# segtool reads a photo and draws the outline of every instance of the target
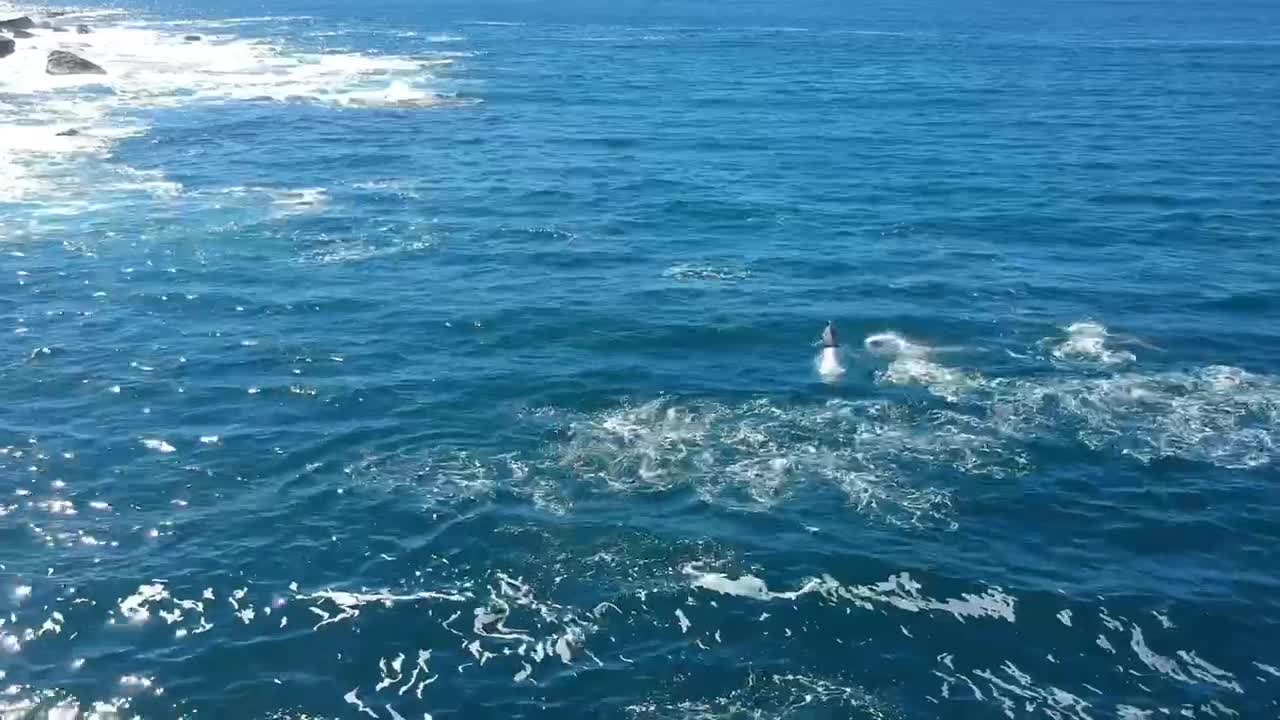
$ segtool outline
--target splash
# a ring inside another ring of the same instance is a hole
[[[840,351],[838,347],[823,347],[815,360],[818,373],[827,381],[832,381],[838,379],[846,373],[846,369],[841,362],[840,355]]]
[[[891,358],[888,366],[876,375],[879,382],[896,385],[920,385],[934,395],[953,403],[958,401],[981,383],[981,378],[941,365],[930,358],[934,350],[928,346],[914,342],[894,332],[884,332],[871,335],[864,339],[864,347],[870,354]]]
[[[1066,328],[1067,336],[1053,350],[1053,356],[1058,359],[1096,362],[1108,366],[1116,366],[1136,362],[1136,356],[1129,351],[1112,349],[1108,344],[1108,340],[1113,337],[1104,326],[1097,322],[1074,322]]]
[[[174,453],[176,448],[164,440],[157,438],[142,439],[142,444],[148,449],[164,454]]]

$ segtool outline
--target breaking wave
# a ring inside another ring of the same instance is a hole
[[[258,22],[289,21],[285,18],[253,18],[176,24],[129,17],[122,12],[75,11],[45,17],[38,11],[0,3],[0,17],[31,15],[38,24],[29,38],[19,38],[0,75],[0,93],[7,99],[0,107],[0,173],[7,181],[0,185],[0,202],[45,202],[77,198],[80,183],[101,191],[104,183],[117,189],[143,189],[173,195],[173,183],[130,188],[99,168],[96,176],[86,177],[86,169],[108,157],[117,141],[146,133],[148,124],[143,111],[194,104],[239,101],[311,102],[342,107],[434,107],[459,102],[456,98],[440,90],[442,68],[448,68],[451,58],[430,50],[414,56],[352,52],[313,52],[238,33]],[[50,75],[45,72],[46,57],[53,50],[71,51],[105,68],[105,75]],[[55,31],[84,25],[86,33]]]

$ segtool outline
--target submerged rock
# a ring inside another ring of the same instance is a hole
[[[106,74],[105,70],[99,66],[72,53],[56,50],[49,53],[45,71],[51,75],[92,74]]]
[[[197,42],[203,40],[202,36],[198,35],[186,35],[183,40],[190,42]]]
[[[59,26],[53,26],[52,28],[53,32],[58,33],[64,33],[69,32],[67,28]]]
[[[10,29],[10,33],[14,38],[19,39],[30,39],[35,37],[35,34],[19,29]]]
[[[79,34],[90,34],[92,31],[90,27],[86,25],[78,25],[76,28],[76,32]]]
[[[77,136],[81,134],[79,130],[72,128],[74,129],[69,129],[58,132],[55,136],[66,137],[72,137]]]
[[[15,41],[11,39],[3,37],[0,37],[0,58],[6,57],[14,52],[15,48]]]
[[[15,30],[28,30],[36,27],[36,23],[28,16],[21,17],[0,21],[0,29]]]

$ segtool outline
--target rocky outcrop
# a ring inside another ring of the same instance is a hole
[[[106,74],[105,70],[99,66],[72,53],[61,51],[53,51],[49,54],[46,66],[46,72],[51,75],[96,74]]]
[[[5,37],[0,37],[0,58],[6,57],[14,52],[15,48],[15,41]]]
[[[0,21],[0,29],[11,30],[29,30],[35,28],[37,24],[29,17],[23,16],[21,17]]]
[[[86,25],[77,25],[76,30],[77,34],[90,34],[92,31],[90,27]]]
[[[55,136],[64,137],[71,137],[78,136],[81,134],[79,130],[73,128],[58,132]]]

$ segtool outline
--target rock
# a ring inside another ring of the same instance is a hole
[[[37,24],[29,17],[24,16],[0,22],[0,29],[15,30],[27,30],[35,28]]]
[[[20,39],[30,39],[35,37],[35,34],[19,29],[11,29],[10,32],[13,38]]]
[[[72,137],[80,135],[80,131],[77,129],[69,129],[56,133],[56,136],[65,137]]]
[[[198,42],[203,40],[202,36],[198,35],[186,35],[183,40],[190,42]]]
[[[86,25],[77,25],[76,30],[77,34],[90,34],[92,31],[90,27]]]
[[[91,74],[106,74],[105,70],[99,66],[74,54],[68,52],[55,50],[49,54],[46,66],[46,73],[52,75]]]
[[[14,52],[15,48],[15,41],[5,37],[0,37],[0,58],[6,57]]]
[[[53,26],[52,31],[56,33],[64,33],[69,32],[66,27],[57,26]]]

